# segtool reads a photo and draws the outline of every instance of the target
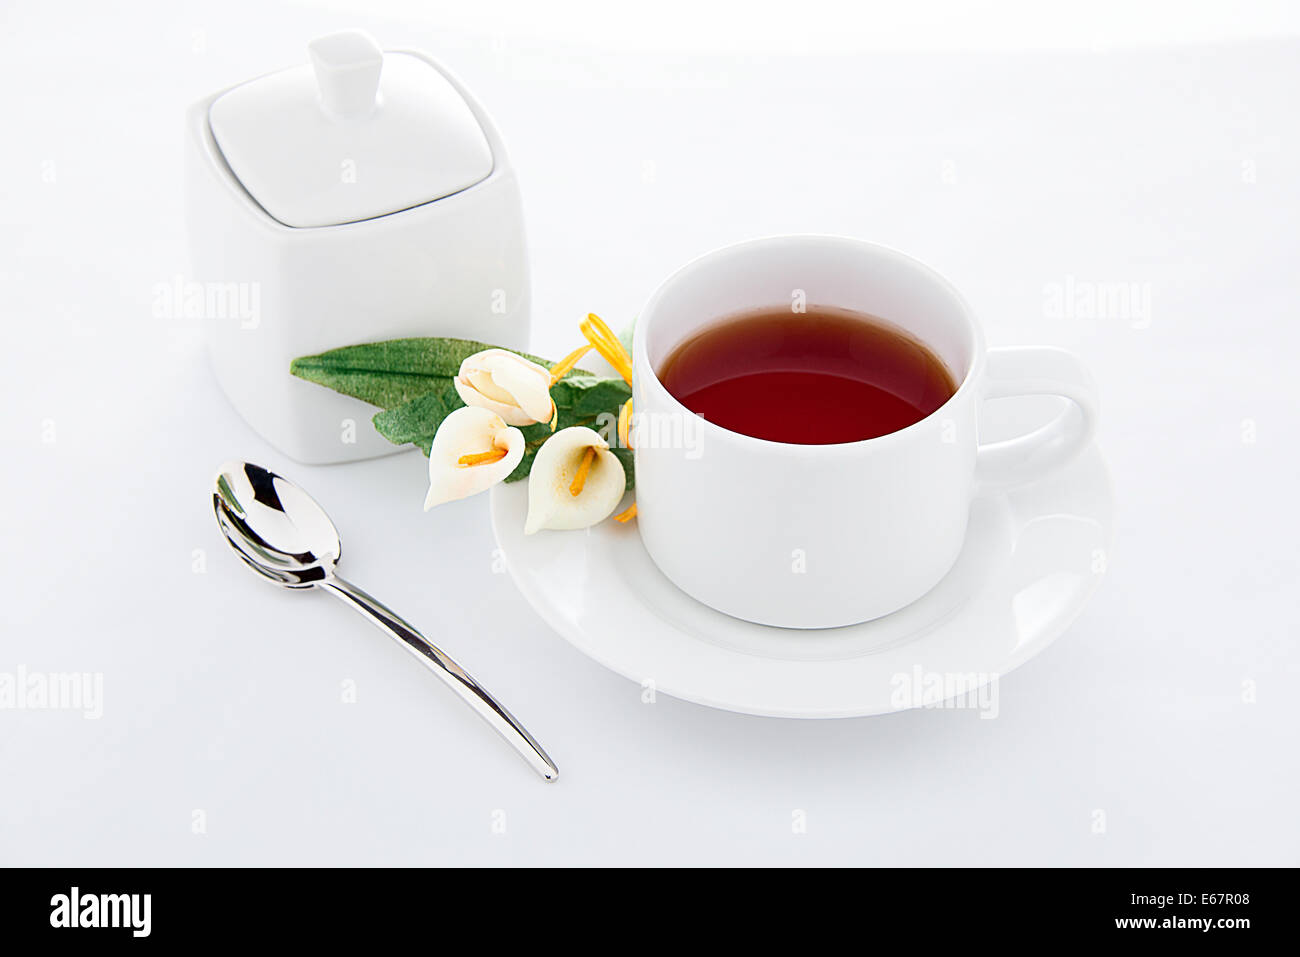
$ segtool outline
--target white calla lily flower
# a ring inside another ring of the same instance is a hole
[[[467,406],[482,408],[494,412],[510,426],[524,426],[552,420],[555,410],[550,394],[552,374],[548,369],[519,355],[504,349],[487,349],[463,359],[454,383],[458,393]]]
[[[532,534],[542,529],[580,529],[595,525],[610,515],[622,499],[625,489],[625,472],[622,464],[598,433],[586,427],[575,426],[561,430],[546,440],[534,458],[529,477],[529,504],[524,533]]]
[[[426,511],[439,504],[464,498],[482,491],[503,480],[517,467],[525,452],[525,440],[521,431],[508,425],[501,415],[483,408],[468,406],[451,412],[440,425],[431,446],[429,461],[430,488],[424,506]]]

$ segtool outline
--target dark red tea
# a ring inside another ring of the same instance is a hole
[[[794,444],[834,444],[874,438],[907,427],[931,414],[953,395],[957,386],[947,367],[928,347],[906,333],[874,317],[841,309],[811,306],[806,313],[793,313],[787,308],[764,309],[725,319],[679,344],[663,363],[658,376],[668,391],[686,407],[726,429],[763,439]]]

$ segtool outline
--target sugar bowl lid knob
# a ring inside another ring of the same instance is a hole
[[[383,60],[382,50],[368,33],[358,30],[349,30],[319,37],[307,44],[319,90],[322,109],[328,114],[339,119],[361,119],[370,115],[375,109]]]

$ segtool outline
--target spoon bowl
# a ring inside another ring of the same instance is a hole
[[[337,530],[322,507],[303,490],[274,473],[254,464],[234,461],[223,466],[216,476],[213,494],[213,507],[219,525],[232,547],[251,568],[273,583],[289,588],[308,588],[332,576],[341,554],[341,542]]]

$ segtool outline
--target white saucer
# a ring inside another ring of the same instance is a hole
[[[1080,612],[1103,576],[1112,532],[1113,497],[1108,473],[1099,451],[1092,446],[1057,476],[1005,495],[975,501],[964,549],[950,574],[921,600],[887,617],[859,625],[816,631],[789,630],[747,623],[712,610],[681,592],[662,575],[643,548],[635,521],[622,526],[610,520],[586,531],[523,534],[528,483],[496,486],[491,493],[493,530],[509,571],[529,603],[556,631],[599,663],[639,683],[652,681],[656,691],[708,706],[765,716],[825,718],[882,714],[922,703],[919,694],[900,701],[901,676],[968,676],[962,692],[1015,669],[1062,634]]]

